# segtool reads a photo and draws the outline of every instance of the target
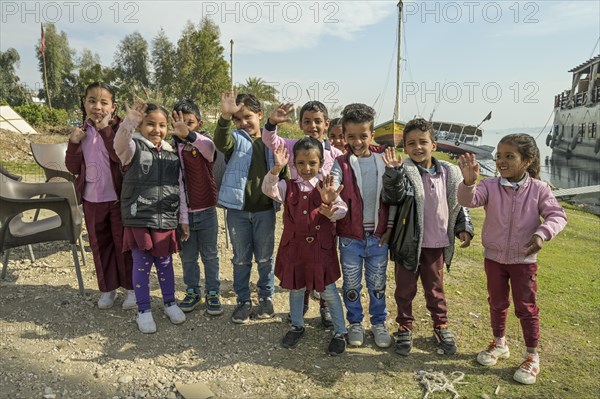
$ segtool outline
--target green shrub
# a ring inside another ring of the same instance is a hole
[[[35,104],[28,104],[14,107],[15,111],[21,115],[29,124],[35,127],[42,126],[66,126],[68,123],[68,115],[66,110],[62,109],[51,109],[43,105]]]

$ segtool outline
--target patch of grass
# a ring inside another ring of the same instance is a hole
[[[8,161],[4,161],[0,163],[5,169],[12,173],[16,175],[23,176],[27,175],[38,176],[44,176],[44,173],[42,169],[37,163],[33,162],[22,162]]]

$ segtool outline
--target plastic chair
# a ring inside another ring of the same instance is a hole
[[[65,160],[68,143],[47,144],[31,143],[30,146],[34,160],[44,171],[46,182],[56,178],[63,179],[75,183],[75,176],[68,171],[66,167]]]
[[[84,286],[78,257],[76,244],[82,229],[82,215],[77,202],[74,186],[71,182],[25,183],[15,181],[0,175],[0,253],[4,255],[2,273],[0,278],[5,279],[10,249],[21,246],[37,243],[67,240],[71,245],[71,249],[76,271],[80,293],[84,295]],[[45,209],[55,212],[56,215],[30,222],[23,221],[22,216],[24,211]],[[80,250],[84,259],[83,245],[80,239]],[[44,198],[33,198],[38,196],[44,196]]]

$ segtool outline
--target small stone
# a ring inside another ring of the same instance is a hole
[[[48,394],[43,395],[43,398],[46,399],[54,399],[56,398],[56,394],[50,393]]]
[[[481,399],[490,399],[489,395],[485,394],[482,394],[481,397]]]
[[[129,375],[126,375],[119,377],[118,382],[124,384],[130,383],[133,379],[133,377]]]
[[[437,350],[437,354],[443,355],[444,354],[445,354],[444,350],[440,348],[438,349]]]
[[[176,394],[174,392],[170,392],[166,395],[166,399],[176,399]]]
[[[52,388],[48,387],[45,387],[44,392],[46,394],[52,394],[53,392]]]
[[[381,362],[378,362],[377,367],[379,370],[383,370],[385,369],[385,365]]]

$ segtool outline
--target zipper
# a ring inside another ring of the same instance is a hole
[[[513,216],[515,211],[516,203],[516,191],[512,190],[511,208],[511,212],[509,216],[509,224],[507,241],[507,245],[506,247],[508,251],[508,255],[506,261],[508,263],[510,263],[510,259],[509,261],[511,250],[511,243],[510,239],[512,234],[513,218],[514,220]]]
[[[162,195],[163,191],[162,184],[162,151],[158,153],[158,174],[159,172],[158,181],[158,225],[159,229],[162,228],[162,211],[161,207],[162,201]]]

